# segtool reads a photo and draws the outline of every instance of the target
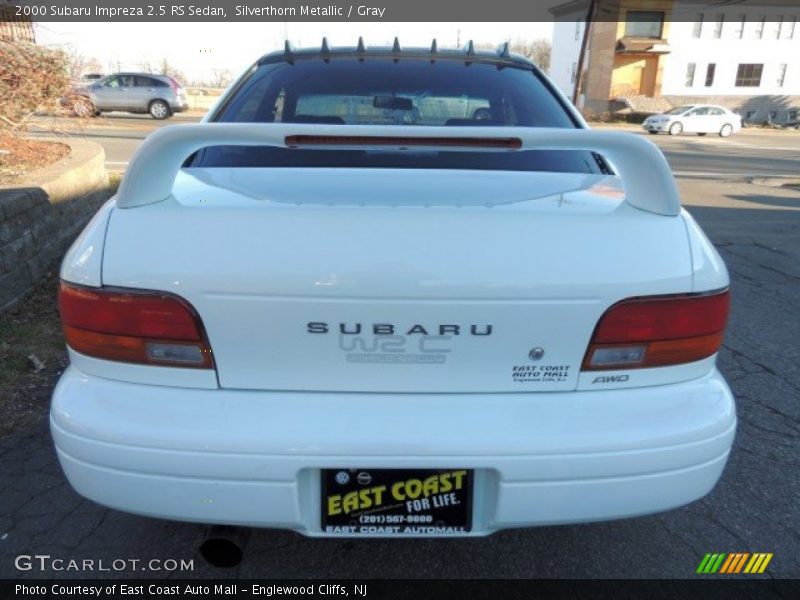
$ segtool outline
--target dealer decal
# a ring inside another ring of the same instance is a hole
[[[570,365],[517,365],[512,367],[512,378],[514,382],[525,383],[556,383],[568,381]]]
[[[471,472],[465,469],[441,470],[385,470],[332,469],[323,471],[322,523],[326,533],[416,534],[435,533],[465,533],[469,531]]]

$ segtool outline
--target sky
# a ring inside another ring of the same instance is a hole
[[[106,73],[120,69],[138,70],[144,62],[159,66],[165,58],[184,73],[190,81],[210,81],[216,71],[228,71],[235,77],[263,54],[282,47],[286,37],[297,47],[320,45],[323,36],[327,36],[331,45],[355,45],[359,36],[363,35],[366,45],[390,45],[396,35],[403,46],[427,46],[435,36],[440,47],[455,47],[459,41],[461,46],[471,39],[478,43],[498,44],[504,41],[518,39],[552,39],[553,22],[503,23],[308,23],[304,22],[194,23],[107,23],[48,22],[37,24],[37,43],[71,48],[86,58],[97,58]]]

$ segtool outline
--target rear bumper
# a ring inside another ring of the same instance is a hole
[[[285,528],[311,536],[325,535],[320,529],[319,468],[475,468],[472,535],[484,535],[503,528],[612,519],[657,512],[686,504],[708,493],[719,479],[731,448],[737,421],[731,392],[718,372],[679,384],[613,391],[521,394],[361,394],[192,390],[116,382],[86,375],[71,366],[62,377],[53,396],[51,426],[59,458],[70,483],[79,493],[99,503],[125,511],[177,520]]]
[[[184,112],[184,111],[188,110],[189,106],[188,101],[184,100],[178,100],[172,102],[170,106],[171,110],[176,113]]]

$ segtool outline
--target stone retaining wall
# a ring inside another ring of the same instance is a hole
[[[70,143],[72,151],[70,158],[39,173],[38,185],[32,184],[0,188],[0,312],[17,302],[52,268],[57,268],[55,262],[64,252],[98,208],[111,195],[104,163],[104,152],[98,144],[82,141]]]

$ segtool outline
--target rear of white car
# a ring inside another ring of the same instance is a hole
[[[358,50],[268,57],[237,85],[208,124],[163,129],[138,150],[117,196],[102,209],[72,248],[62,267],[61,309],[72,362],[54,393],[51,420],[59,458],[72,485],[86,497],[121,510],[181,520],[292,529],[308,535],[483,535],[508,527],[613,519],[679,507],[706,494],[721,476],[732,442],[736,420],[732,395],[714,364],[728,312],[727,273],[717,253],[679,202],[664,157],[646,140],[620,134],[590,132],[535,68],[508,55],[472,55]],[[473,83],[507,75],[540,87],[573,126],[506,118],[495,125],[503,103]],[[266,95],[273,84],[285,91],[267,123],[236,119],[236,96],[254,88]],[[371,87],[366,101],[340,83],[354,72],[362,82],[376,73],[389,80],[386,91]],[[433,68],[438,81],[449,81],[446,91],[417,92]],[[366,115],[392,124],[361,124]],[[524,169],[525,160],[547,168]]]
[[[647,117],[641,126],[650,134],[667,133],[671,135],[678,135],[682,133],[695,133],[702,136],[710,133],[723,137],[727,137],[741,129],[742,125],[741,116],[724,107],[713,105],[686,105],[674,108],[662,114]]]

